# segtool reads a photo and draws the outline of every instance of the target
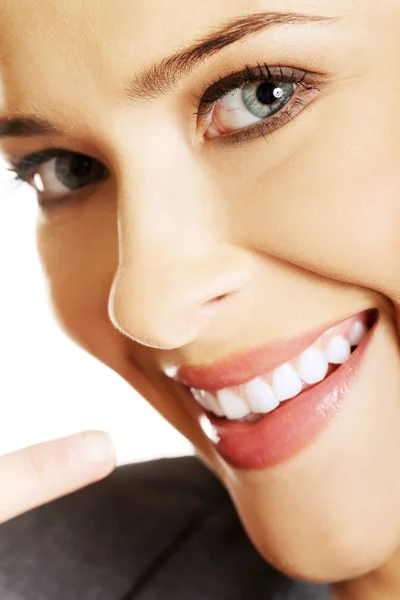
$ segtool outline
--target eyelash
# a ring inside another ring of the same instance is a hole
[[[11,159],[11,166],[8,170],[15,173],[16,180],[23,182],[28,182],[30,179],[30,174],[34,168],[42,165],[54,158],[62,156],[68,155],[72,152],[55,146],[26,156],[19,159]]]
[[[194,114],[201,123],[212,111],[218,101],[226,95],[235,89],[242,88],[249,83],[283,83],[296,83],[300,92],[293,95],[298,96],[294,103],[302,107],[306,104],[300,98],[305,91],[320,91],[321,75],[294,68],[282,67],[269,67],[265,62],[262,66],[258,63],[256,67],[247,66],[240,72],[235,72],[209,85],[204,86],[203,91],[198,95],[192,94],[196,101]],[[218,142],[240,144],[265,135],[282,126],[292,119],[290,107],[293,103],[289,99],[286,110],[281,109],[276,116],[271,116],[259,123],[233,133],[215,138]],[[12,159],[9,170],[15,174],[15,181],[29,182],[34,168],[42,165],[54,158],[69,155],[74,152],[58,147],[52,147],[26,156],[19,159]]]
[[[265,63],[261,66],[258,62],[256,67],[246,66],[242,72],[235,72],[219,80],[210,86],[206,86],[200,95],[192,94],[196,100],[196,110],[194,114],[199,119],[200,123],[210,114],[218,101],[235,89],[240,89],[249,83],[295,83],[300,91],[296,93],[292,97],[297,96],[295,103],[302,107],[306,104],[301,98],[304,92],[321,91],[322,75],[295,68],[278,66],[270,67]],[[274,115],[249,127],[227,135],[216,138],[219,143],[234,143],[239,144],[248,142],[254,139],[271,133],[285,124],[295,116],[291,114],[293,109],[293,102],[289,100],[286,106],[286,110],[281,109]]]

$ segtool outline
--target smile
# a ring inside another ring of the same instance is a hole
[[[299,338],[252,351],[211,366],[186,366],[176,370],[174,378],[185,385],[189,396],[196,401],[198,421],[205,434],[212,441],[217,452],[232,466],[242,469],[260,469],[270,467],[288,459],[310,443],[337,415],[371,338],[379,313],[375,308],[360,313],[330,327],[304,335]]]
[[[368,332],[367,312],[351,318],[327,331],[302,353],[271,371],[263,374],[241,385],[212,392],[191,388],[194,397],[202,407],[217,416],[244,422],[251,422],[261,419],[263,415],[276,410],[282,403],[296,397],[303,391],[327,378],[339,365],[343,364],[349,359],[352,352],[363,340]]]

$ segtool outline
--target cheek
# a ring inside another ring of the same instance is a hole
[[[37,244],[42,265],[49,284],[49,293],[58,321],[69,337],[87,351],[108,364],[113,368],[117,366],[123,343],[122,336],[112,326],[109,320],[107,310],[109,293],[118,264],[118,242],[116,210],[97,200],[89,203],[64,213],[58,223],[41,224],[37,231]]]
[[[173,383],[169,386],[153,366],[152,350],[132,342],[113,327],[108,314],[108,301],[113,281],[118,265],[118,242],[117,213],[112,201],[103,202],[99,198],[93,203],[84,208],[80,207],[75,215],[70,214],[55,226],[40,226],[37,232],[37,243],[42,266],[48,281],[50,298],[57,320],[68,336],[78,345],[119,374],[173,426],[199,450],[203,458],[211,466],[210,445],[198,427],[193,425],[193,418],[183,408],[187,399],[179,395]]]
[[[332,279],[365,287],[381,292],[397,304],[400,298],[400,182],[398,165],[400,161],[400,127],[397,131],[391,116],[391,107],[386,111],[377,111],[376,105],[350,111],[348,106],[349,98],[341,104],[335,96],[318,120],[311,112],[298,127],[295,123],[292,130],[282,131],[276,142],[268,140],[266,149],[261,141],[259,152],[246,150],[253,157],[235,165],[236,178],[230,192],[232,210],[230,225],[238,244],[251,245],[261,253],[266,253]],[[366,90],[361,90],[359,99],[352,97],[352,103],[359,107]],[[273,152],[280,159],[271,168]],[[287,156],[287,147],[293,148],[292,154]]]

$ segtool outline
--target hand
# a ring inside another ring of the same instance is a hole
[[[0,524],[22,513],[79,489],[105,477],[115,469],[115,451],[111,440],[107,434],[97,431],[87,432],[32,446],[0,457]]]

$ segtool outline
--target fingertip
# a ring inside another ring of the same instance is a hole
[[[68,466],[70,470],[82,473],[100,472],[106,474],[111,472],[116,467],[116,451],[114,443],[111,437],[106,431],[88,431],[71,436],[68,441]]]

